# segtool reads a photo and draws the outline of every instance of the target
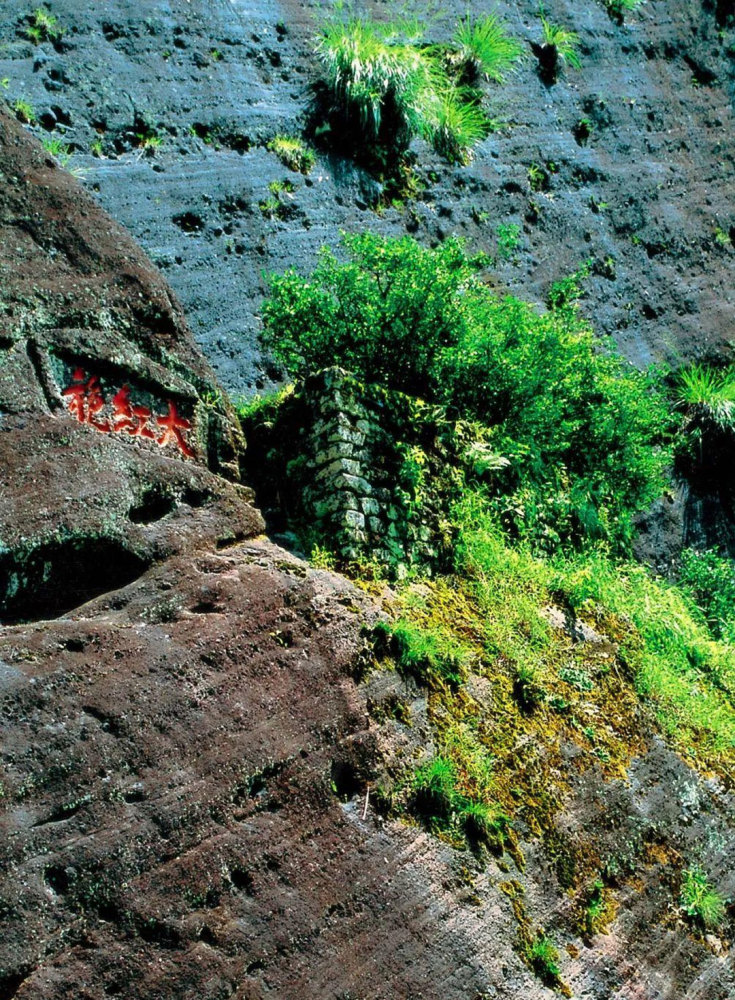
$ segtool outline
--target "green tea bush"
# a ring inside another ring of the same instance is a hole
[[[452,417],[478,421],[492,430],[488,441],[494,453],[508,459],[508,466],[497,479],[496,504],[508,529],[548,549],[594,537],[624,547],[630,539],[632,515],[660,494],[668,453],[664,443],[670,423],[668,407],[650,375],[635,370],[613,354],[603,350],[577,309],[574,280],[547,313],[510,296],[499,296],[482,283],[479,273],[488,258],[468,256],[461,240],[449,239],[435,249],[426,249],[409,237],[390,239],[366,234],[342,237],[344,259],[325,249],[310,280],[291,272],[271,279],[271,294],[264,310],[264,342],[296,378],[338,362],[362,378],[441,404]]]

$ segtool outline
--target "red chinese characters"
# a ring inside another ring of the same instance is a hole
[[[168,405],[169,413],[164,417],[157,417],[157,424],[164,429],[163,435],[158,440],[159,445],[163,446],[170,442],[175,443],[186,456],[193,457],[194,453],[187,444],[183,436],[183,431],[191,428],[191,422],[179,416],[175,404],[169,400]]]
[[[185,434],[192,426],[190,421],[179,415],[175,402],[167,401],[168,411],[165,415],[155,415],[150,408],[132,400],[130,386],[126,384],[112,397],[110,415],[103,414],[106,404],[99,377],[95,375],[87,377],[83,369],[79,367],[74,370],[71,384],[62,391],[68,410],[79,422],[93,427],[100,432],[122,434],[154,441],[162,448],[173,444],[185,457],[194,457],[195,453],[188,443]]]
[[[147,407],[131,403],[130,399],[131,391],[129,385],[124,385],[113,398],[112,402],[113,410],[113,429],[115,433],[125,432],[132,436],[138,436],[150,439],[155,439],[155,433],[148,425],[152,415],[151,410]]]
[[[74,371],[72,384],[61,392],[68,401],[67,405],[70,413],[74,415],[80,423],[86,423],[105,433],[109,433],[111,429],[109,420],[98,420],[97,415],[104,409],[105,403],[98,376],[92,376],[87,380],[84,372],[80,367]]]

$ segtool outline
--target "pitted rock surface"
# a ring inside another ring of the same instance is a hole
[[[503,87],[488,86],[490,115],[505,125],[482,142],[470,167],[451,167],[418,142],[418,197],[378,215],[367,208],[376,195],[376,182],[347,160],[322,153],[308,178],[289,172],[266,145],[277,134],[300,135],[308,116],[316,70],[313,43],[325,7],[313,0],[151,0],[147,3],[53,0],[52,10],[65,32],[60,46],[31,44],[24,32],[32,5],[4,4],[0,12],[0,78],[8,77],[7,99],[29,101],[45,130],[73,147],[71,162],[112,215],[129,228],[159,265],[183,302],[198,341],[227,389],[249,396],[279,376],[258,345],[258,315],[264,291],[263,270],[312,269],[320,245],[336,245],[340,229],[399,235],[409,231],[428,244],[453,233],[467,237],[470,249],[496,251],[499,224],[520,226],[519,249],[496,267],[500,284],[542,303],[552,282],[593,261],[584,312],[637,365],[731,353],[734,310],[732,290],[735,166],[727,144],[733,129],[733,6],[702,0],[650,0],[618,25],[601,3],[560,0],[547,13],[555,22],[580,34],[582,70],[567,70],[553,87],[541,82],[530,45],[541,37],[535,0],[496,5],[526,49],[529,58]],[[442,4],[426,29],[431,41],[447,41],[467,4],[453,0]],[[270,197],[268,184],[288,178],[295,186],[282,218],[268,218],[258,206]],[[355,8],[385,17],[396,13],[391,4],[363,2]],[[157,148],[142,149],[139,137],[151,132],[163,141]],[[540,170],[540,190],[529,182],[530,167]],[[90,155],[98,141],[104,158]]]

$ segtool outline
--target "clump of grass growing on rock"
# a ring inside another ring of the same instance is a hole
[[[451,163],[467,164],[471,161],[473,148],[487,136],[491,129],[491,124],[479,101],[472,96],[467,96],[460,88],[450,87],[440,93],[436,114],[436,121],[433,127],[433,141],[435,149]]]
[[[519,42],[510,36],[506,26],[495,13],[476,20],[469,13],[459,23],[453,37],[453,42],[456,52],[453,57],[462,67],[469,83],[474,82],[481,76],[499,83],[503,83],[507,75],[522,58],[522,48]]]
[[[539,932],[536,936],[528,945],[524,956],[538,978],[545,984],[553,988],[559,984],[561,973],[558,950],[545,933]]]
[[[48,137],[43,139],[42,143],[46,151],[63,167],[67,165],[70,159],[72,150],[70,146],[58,138]]]
[[[579,54],[580,37],[577,33],[554,23],[550,21],[541,12],[542,44],[536,47],[536,53],[539,60],[539,68],[541,76],[551,83],[555,82],[561,67],[566,66],[577,70],[581,69],[581,61]]]
[[[400,27],[390,23],[382,24],[367,18],[329,21],[323,28],[316,49],[324,80],[338,107],[346,117],[356,119],[367,138],[377,140],[382,127],[388,125],[406,141],[413,135],[425,133],[427,129],[426,107],[435,104],[435,82],[437,67],[429,55],[411,44],[399,41]]]
[[[415,808],[425,821],[430,824],[447,824],[454,808],[456,774],[453,764],[445,758],[437,757],[428,763],[418,768],[414,776],[412,788]]]
[[[37,117],[34,109],[30,102],[23,99],[17,99],[11,106],[17,119],[22,123],[31,125],[36,123]]]
[[[730,644],[735,645],[735,561],[712,550],[700,552],[688,548],[682,553],[679,580],[682,587],[689,591],[705,616],[709,627],[716,639],[726,639]]]
[[[702,929],[708,931],[717,930],[721,925],[725,916],[725,901],[711,884],[706,874],[701,867],[696,866],[682,871],[682,879],[680,900],[683,912],[697,925]]]
[[[338,145],[352,147],[354,153],[365,158],[366,138],[371,150],[372,164],[381,174],[400,173],[409,144],[416,137],[424,138],[452,163],[469,163],[474,146],[487,136],[492,124],[481,106],[480,93],[470,85],[482,75],[500,81],[520,55],[520,45],[508,36],[503,25],[494,15],[477,22],[468,17],[458,27],[453,47],[431,45],[423,41],[417,22],[380,22],[362,17],[334,18],[324,24],[316,44],[316,54],[321,66],[327,122],[320,125],[320,131],[330,133]]]
[[[399,669],[421,683],[434,683],[441,682],[457,685],[461,683],[466,675],[472,653],[451,636],[440,630],[421,628],[405,620],[400,620],[394,623],[379,622],[374,633],[379,645],[395,656]]]
[[[47,41],[55,43],[60,41],[63,35],[63,29],[59,24],[57,17],[44,7],[37,7],[28,17],[29,26],[25,30],[26,35],[35,45]]]
[[[605,0],[605,6],[611,18],[619,24],[623,24],[626,13],[632,13],[642,6],[645,0]]]
[[[296,172],[308,175],[315,163],[315,153],[298,137],[279,134],[269,141],[267,145],[268,150],[274,153],[286,167]]]

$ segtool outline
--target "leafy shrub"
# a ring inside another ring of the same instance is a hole
[[[709,627],[716,638],[726,639],[735,645],[735,564],[732,559],[719,555],[713,550],[698,552],[688,548],[682,554],[680,573],[680,584],[691,593],[694,599],[705,615]]]
[[[714,889],[701,867],[695,866],[682,872],[682,880],[680,901],[684,913],[704,930],[717,930],[723,922],[725,915],[725,902],[721,895]]]
[[[498,482],[498,506],[509,529],[550,549],[564,540],[604,537],[624,546],[631,535],[631,515],[660,493],[667,453],[655,447],[670,424],[668,409],[650,377],[600,349],[589,327],[579,317],[573,290],[560,291],[546,314],[510,296],[500,298],[484,285],[476,274],[487,259],[467,257],[462,241],[451,238],[435,249],[425,249],[409,237],[393,240],[366,234],[343,237],[346,262],[325,250],[310,281],[291,271],[271,279],[271,295],[264,309],[264,341],[295,377],[338,362],[361,378],[442,404],[452,416],[475,420],[493,429],[487,443],[494,453],[509,460],[509,466]]]
[[[522,59],[522,49],[520,44],[508,34],[506,27],[496,15],[490,14],[479,20],[473,20],[469,13],[458,25],[453,38],[453,43],[456,50],[456,59],[461,65],[469,81],[472,82],[482,75],[498,83],[503,83],[508,72]]]

